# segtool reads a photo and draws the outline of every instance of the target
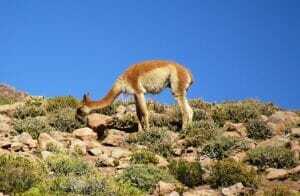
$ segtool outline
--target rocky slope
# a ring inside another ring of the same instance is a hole
[[[8,104],[0,104],[0,195],[12,195],[17,193],[21,195],[170,195],[186,195],[299,195],[300,187],[300,116],[294,112],[284,111],[271,104],[262,103],[252,100],[214,104],[206,103],[200,100],[190,100],[194,112],[194,123],[186,130],[180,130],[180,114],[176,105],[164,105],[153,102],[149,102],[151,129],[145,132],[136,132],[136,126],[135,105],[130,101],[122,102],[117,100],[112,106],[89,115],[87,125],[75,120],[75,109],[80,103],[72,97],[67,96],[45,99],[25,96],[21,99],[15,99]],[[3,92],[0,97],[8,97]]]

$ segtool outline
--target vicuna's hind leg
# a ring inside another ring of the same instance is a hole
[[[136,110],[139,121],[138,126],[138,131],[145,130],[149,129],[149,118],[146,103],[143,93],[139,93],[134,95],[136,106]]]
[[[175,95],[175,98],[179,106],[182,117],[182,129],[185,129],[188,125],[188,124],[192,123],[193,113],[193,111],[189,104],[187,99],[186,96],[182,95]]]

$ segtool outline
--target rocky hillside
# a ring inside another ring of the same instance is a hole
[[[293,112],[281,110],[272,104],[263,103],[253,100],[212,104],[199,100],[190,100],[194,113],[194,120],[192,125],[185,130],[180,130],[180,114],[176,105],[164,105],[153,102],[147,102],[150,112],[151,129],[145,132],[136,132],[137,127],[134,104],[130,101],[124,102],[116,101],[112,106],[89,115],[87,124],[83,124],[75,119],[75,109],[80,103],[75,98],[68,96],[57,97],[46,99],[25,96],[21,99],[14,99],[1,92],[0,101],[0,195],[156,195],[183,196],[202,195],[208,196],[221,195],[300,195],[300,163],[299,159],[300,147],[300,116]]]

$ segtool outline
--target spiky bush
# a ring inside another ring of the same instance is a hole
[[[255,165],[260,169],[264,169],[268,167],[277,168],[288,168],[294,165],[295,161],[293,153],[291,150],[284,147],[278,146],[267,146],[265,147],[258,147],[254,149],[247,152],[249,163]]]
[[[212,139],[217,136],[218,130],[217,132],[217,128],[214,122],[212,121],[207,121],[201,120],[203,121],[196,121],[191,124],[181,135],[181,137],[185,138],[187,142],[187,145],[191,146],[195,146],[195,147],[203,145],[208,141]]]
[[[42,103],[37,101],[28,101],[22,106],[17,107],[17,108],[14,114],[14,117],[19,119],[23,119],[28,117],[32,117],[43,116],[46,114],[44,107],[42,107]]]
[[[181,182],[187,186],[192,187],[199,185],[203,183],[203,179],[202,175],[204,174],[204,170],[202,168],[200,163],[198,162],[188,162],[184,160],[172,160],[168,167],[171,173]]]
[[[111,121],[111,126],[114,128],[124,130],[130,130],[136,128],[136,130],[138,125],[137,122],[138,122],[136,117],[135,115],[131,113],[126,113],[128,114],[123,115],[119,118],[113,118],[112,123]]]
[[[65,175],[73,174],[76,175],[85,175],[91,172],[91,168],[88,163],[79,158],[72,155],[64,154],[60,153],[62,154],[57,154],[50,157],[46,160],[48,166],[51,171],[55,173],[54,174],[58,176]]]
[[[209,183],[214,187],[227,187],[237,183],[240,182],[245,186],[250,187],[257,187],[258,183],[259,183],[259,179],[255,170],[251,169],[248,168],[244,163],[238,162],[232,159],[225,159],[220,161],[219,161],[212,166],[209,179]]]
[[[61,109],[66,108],[77,108],[79,105],[80,104],[78,100],[75,98],[71,96],[56,96],[58,97],[51,98],[47,100],[46,106],[46,110],[49,112],[54,112]]]
[[[169,107],[163,104],[161,104],[155,101],[148,101],[147,103],[147,107],[149,110],[153,110],[154,112],[162,114],[163,113],[166,111],[166,108]]]
[[[260,112],[256,106],[252,104],[250,104],[246,102],[225,102],[227,103],[220,104],[213,107],[212,112],[212,117],[216,123],[220,126],[223,126],[226,121],[230,121],[236,123],[242,123],[246,122],[250,119],[255,119],[259,118],[260,114]]]
[[[60,131],[67,132],[71,132],[75,129],[80,128],[84,126],[84,124],[75,118],[75,110],[71,108],[63,108],[50,116],[49,119],[49,124],[54,128]]]
[[[18,133],[27,132],[35,139],[37,139],[40,133],[47,132],[48,132],[54,129],[49,126],[44,118],[40,118],[38,117],[34,118],[28,117],[29,118],[21,119],[15,119],[13,123],[13,126],[14,128]]]
[[[189,100],[189,103],[192,108],[203,110],[208,112],[209,111],[211,110],[212,106],[212,104],[202,101],[204,100],[198,99],[191,99],[193,100]]]
[[[264,193],[263,191],[263,196],[294,196],[292,195],[297,196],[291,192],[289,187],[285,185],[280,185],[280,184],[278,185],[272,185],[269,187],[265,188]]]
[[[133,134],[126,140],[130,143],[133,143],[147,146],[150,150],[163,156],[168,157],[172,155],[172,145],[171,141],[172,141],[170,137],[165,129],[160,129],[156,127],[150,130],[142,132],[139,132],[135,134]]]
[[[266,139],[272,137],[273,134],[271,128],[268,127],[266,122],[265,122],[261,120],[255,119],[251,119],[253,120],[249,120],[246,125],[247,130],[247,134],[249,138],[258,139]]]
[[[10,155],[0,155],[0,192],[7,194],[13,194],[25,191],[29,189],[41,180],[42,180],[45,174],[45,169],[42,164],[36,161],[24,157],[8,154]]]
[[[234,148],[237,141],[233,138],[229,137],[217,137],[219,138],[210,141],[206,144],[201,152],[203,154],[204,154],[213,159],[217,159],[219,160],[229,156],[230,150],[232,150]]]
[[[135,187],[136,187],[142,190],[142,191],[149,192],[153,191],[154,188],[156,184],[160,181],[170,182],[174,182],[174,178],[165,170],[161,169],[150,164],[150,165],[137,164],[125,169],[121,175],[119,177],[119,181],[128,183]]]
[[[131,155],[130,161],[135,164],[157,164],[159,161],[155,154],[152,152],[148,150],[144,149],[136,151]]]

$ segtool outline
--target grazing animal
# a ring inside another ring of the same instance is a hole
[[[182,119],[182,129],[186,128],[188,124],[192,122],[193,115],[193,111],[190,106],[186,97],[186,92],[193,82],[192,76],[188,69],[178,63],[160,60],[154,60],[150,61],[147,61],[130,66],[122,75],[121,74],[105,97],[97,101],[93,101],[86,95],[83,96],[83,105],[77,109],[77,117],[83,118],[93,110],[100,109],[111,105],[116,98],[122,93],[132,94],[135,100],[137,116],[139,120],[138,125],[138,130],[145,130],[149,128],[149,116],[144,95],[146,93],[156,94],[167,88],[171,88],[173,96],[174,96],[180,108]]]

